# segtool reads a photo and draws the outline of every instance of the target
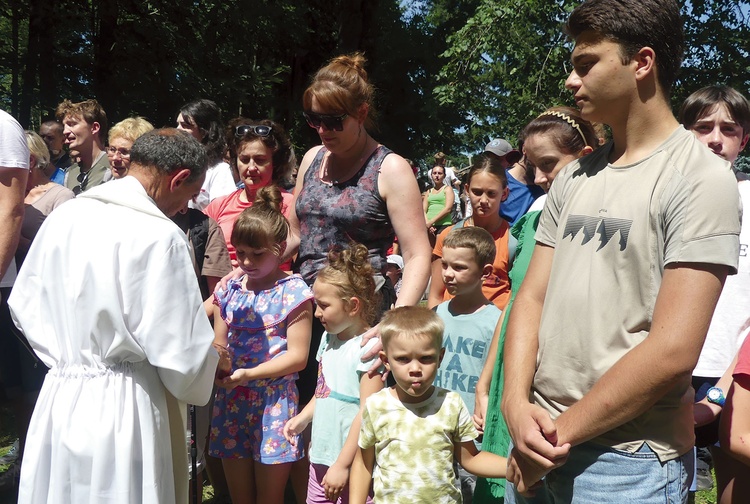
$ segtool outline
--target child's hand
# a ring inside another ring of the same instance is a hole
[[[322,481],[322,485],[324,489],[326,498],[330,501],[336,502],[341,494],[349,479],[349,468],[339,465],[336,461],[327,471]]]
[[[216,385],[228,389],[226,390],[231,390],[239,386],[246,386],[249,380],[246,369],[237,369],[230,375],[222,379],[216,379],[215,381]]]
[[[298,438],[309,424],[311,421],[302,419],[300,414],[287,421],[283,429],[283,436],[294,446],[296,446]]]
[[[217,367],[216,374],[216,378],[220,380],[230,375],[232,367],[232,361],[230,353],[226,347],[215,342],[213,346],[219,355],[219,361]]]

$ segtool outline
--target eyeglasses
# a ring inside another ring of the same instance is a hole
[[[110,156],[114,157],[117,153],[119,153],[122,159],[129,159],[130,157],[130,149],[118,148],[111,146],[106,148],[107,155]]]
[[[246,134],[251,133],[259,137],[265,137],[269,136],[272,130],[272,126],[262,125],[240,125],[235,128],[235,137],[244,137]]]
[[[347,117],[347,113],[339,115],[332,115],[320,114],[312,112],[302,112],[309,126],[316,129],[323,125],[324,129],[335,131],[343,131],[343,120]]]

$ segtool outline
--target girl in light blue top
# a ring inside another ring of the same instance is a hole
[[[383,388],[380,376],[368,377],[367,370],[371,367],[373,360],[362,362],[361,358],[377,341],[373,338],[363,347],[361,343],[362,334],[368,330],[374,322],[377,306],[373,271],[368,259],[368,250],[364,245],[355,244],[342,251],[334,251],[329,254],[329,264],[318,273],[313,289],[316,304],[315,315],[321,322],[325,329],[317,355],[319,364],[317,385],[314,397],[300,413],[285,425],[284,434],[290,442],[296,442],[297,437],[312,421],[312,437],[309,455],[310,463],[307,503],[348,503],[348,491],[349,471],[358,447],[357,442],[361,418],[360,410],[367,397]]]

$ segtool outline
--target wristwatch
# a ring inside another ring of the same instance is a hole
[[[725,397],[722,389],[717,387],[712,387],[707,391],[706,396],[708,402],[719,405],[719,406],[723,407],[725,403]]]

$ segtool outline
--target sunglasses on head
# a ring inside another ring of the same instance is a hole
[[[320,114],[312,112],[302,112],[309,126],[317,129],[322,125],[325,129],[335,131],[343,131],[343,120],[347,117],[347,113],[339,115],[332,115]]]
[[[246,134],[251,133],[259,137],[265,137],[269,136],[272,130],[272,126],[260,125],[240,125],[235,128],[235,137],[244,137]]]

